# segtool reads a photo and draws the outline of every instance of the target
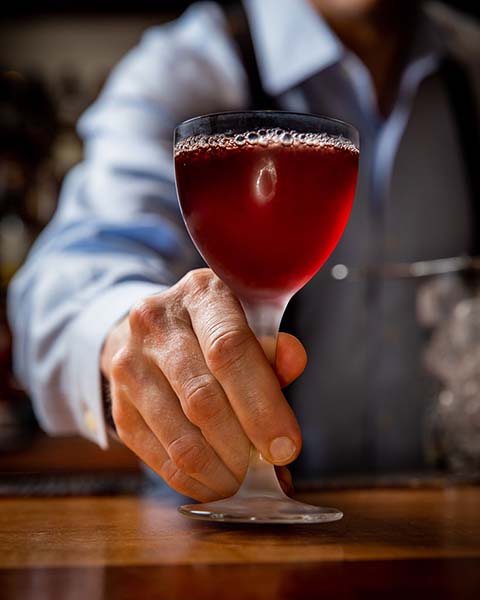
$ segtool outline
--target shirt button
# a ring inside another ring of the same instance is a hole
[[[97,424],[93,411],[90,409],[85,409],[84,414],[84,422],[89,432],[94,433],[96,433],[97,429]]]

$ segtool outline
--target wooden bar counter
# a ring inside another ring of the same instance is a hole
[[[342,521],[322,525],[280,526],[215,524],[189,520],[179,515],[170,500],[146,496],[38,498],[0,498],[0,599],[9,600],[186,599],[256,599],[402,598],[411,597],[468,599],[480,598],[480,487],[464,485],[432,489],[382,489],[337,491],[303,494],[301,498],[314,503],[338,507],[346,513]]]

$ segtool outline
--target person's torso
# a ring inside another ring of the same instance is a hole
[[[434,398],[435,385],[423,366],[425,335],[417,320],[416,309],[417,282],[413,280],[352,277],[344,274],[384,264],[434,259],[469,253],[472,242],[472,210],[470,193],[457,126],[441,69],[427,75],[414,92],[410,107],[402,109],[400,98],[386,122],[368,118],[361,105],[352,101],[352,85],[339,69],[328,69],[309,78],[294,89],[274,99],[272,108],[304,111],[341,119],[353,124],[360,130],[361,148],[360,174],[355,204],[346,230],[335,251],[319,273],[295,298],[285,320],[288,326],[305,344],[309,358],[308,368],[286,393],[302,426],[304,449],[296,467],[297,473],[308,478],[339,472],[417,470],[425,466],[425,417]],[[264,94],[258,100],[258,84],[255,80],[251,108],[266,108]]]

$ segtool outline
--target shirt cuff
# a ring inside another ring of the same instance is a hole
[[[113,326],[126,315],[137,301],[165,290],[167,286],[146,282],[125,282],[110,288],[98,297],[81,312],[73,324],[69,337],[71,346],[67,365],[69,392],[73,406],[72,410],[77,427],[80,433],[103,448],[108,446],[107,431],[103,408],[100,363],[100,355],[105,338]]]

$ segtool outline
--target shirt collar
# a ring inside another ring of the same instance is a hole
[[[308,0],[244,0],[250,23],[260,73],[265,90],[272,95],[279,95],[319,71],[339,61],[343,54],[343,46],[315,9],[310,4]]]
[[[266,91],[273,95],[279,95],[315,74],[341,61],[348,53],[339,39],[313,7],[308,0],[244,0],[248,15],[261,78]],[[439,57],[445,52],[444,41],[436,26],[428,14],[422,13],[418,25],[408,63],[416,61],[420,58],[435,55]]]

